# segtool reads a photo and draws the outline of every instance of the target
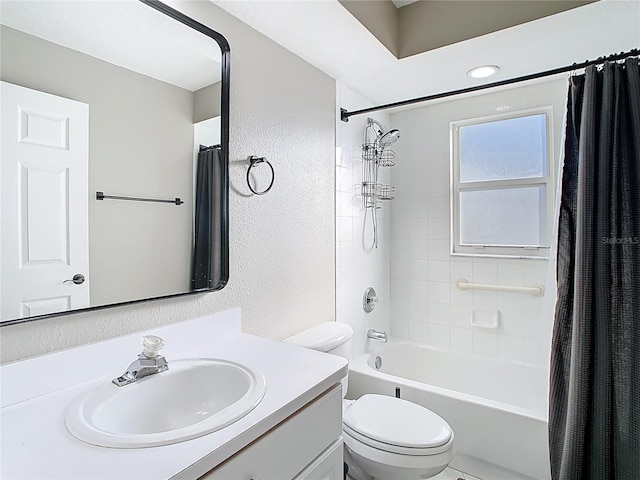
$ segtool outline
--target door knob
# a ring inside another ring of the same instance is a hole
[[[73,276],[72,279],[65,280],[63,283],[72,282],[77,285],[84,283],[85,279],[84,275],[80,274],[77,274]]]

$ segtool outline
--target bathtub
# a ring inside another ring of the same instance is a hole
[[[412,343],[392,341],[355,359],[349,365],[349,384],[347,398],[357,398],[367,393],[395,395],[398,388],[401,398],[417,403],[437,413],[450,424],[455,434],[456,452],[451,467],[488,480],[549,479],[547,423],[548,371],[544,369],[494,358],[463,354]]]

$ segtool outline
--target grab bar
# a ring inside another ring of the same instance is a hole
[[[456,280],[456,287],[462,291],[470,289],[489,291],[507,292],[516,293],[526,293],[538,296],[543,296],[545,292],[544,286],[540,285],[536,285],[529,287],[520,287],[500,285],[488,284],[472,283],[463,278]]]

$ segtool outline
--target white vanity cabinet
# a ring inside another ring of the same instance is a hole
[[[342,480],[343,476],[342,433],[342,405],[341,384],[333,387],[202,477],[201,480]]]
[[[164,338],[169,363],[192,359],[216,359],[258,368],[265,378],[267,387],[264,397],[250,413],[220,430],[185,441],[149,448],[104,448],[78,439],[67,430],[64,420],[69,409],[81,396],[101,386],[112,386],[111,381],[139,350],[141,332],[0,366],[0,427],[2,434],[0,445],[0,479],[63,479],[67,480],[106,479],[158,479],[193,480],[198,478],[224,480],[342,480],[342,402],[340,381],[348,372],[346,359],[242,333],[239,308],[143,332]],[[144,391],[142,382],[131,390],[133,397]],[[159,407],[172,400],[166,392],[164,398],[157,398]],[[96,362],[86,362],[87,358],[100,359]]]

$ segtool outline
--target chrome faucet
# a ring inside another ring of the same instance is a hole
[[[378,331],[373,329],[369,329],[367,333],[367,338],[377,340],[383,342],[381,343],[386,343],[388,339],[387,337],[387,333],[383,331]]]
[[[112,383],[120,387],[133,383],[147,376],[163,372],[168,369],[168,364],[164,356],[158,355],[158,351],[162,349],[164,345],[164,341],[160,337],[149,335],[143,337],[142,342],[143,349],[136,360],[130,364],[127,370],[123,375],[112,380]]]

